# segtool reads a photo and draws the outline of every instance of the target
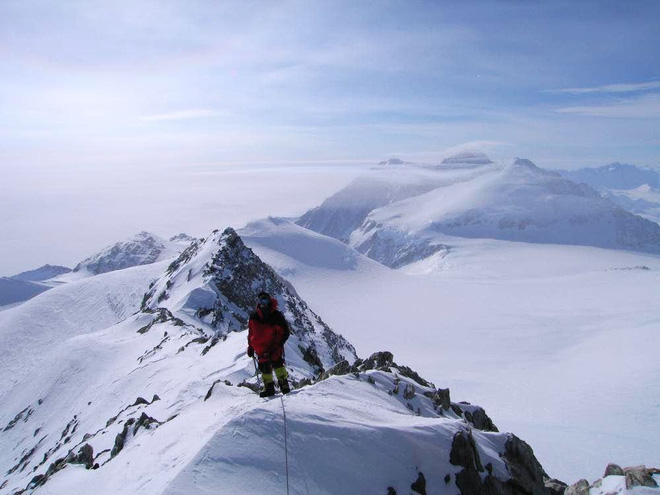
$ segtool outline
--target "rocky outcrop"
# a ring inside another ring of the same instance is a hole
[[[123,430],[116,436],[114,445],[111,452],[111,458],[113,458],[123,450],[128,436],[135,436],[140,428],[151,429],[160,425],[161,423],[143,412],[138,419],[132,418],[128,419],[124,425]]]
[[[612,476],[612,475],[617,476],[623,476],[624,472],[622,468],[616,464],[612,463],[610,463],[606,468],[605,472],[603,476],[603,477]]]
[[[509,495],[546,495],[552,492],[545,482],[549,478],[545,473],[529,445],[514,435],[510,434],[505,446],[505,451],[500,455],[507,467],[510,478],[505,480],[500,479],[493,474],[493,468],[490,463],[483,467],[479,452],[472,430],[461,430],[454,436],[450,457],[451,464],[464,468],[455,477],[456,484],[462,495],[490,495],[494,494]]]
[[[623,470],[624,472],[626,484],[626,489],[632,489],[637,486],[657,488],[659,486],[653,478],[652,471],[645,466],[641,465],[642,466],[628,467]]]
[[[643,465],[623,468],[616,464],[612,464],[607,465],[603,478],[596,480],[593,484],[589,484],[588,480],[582,479],[565,489],[564,495],[590,495],[591,490],[598,489],[602,487],[604,479],[610,477],[619,478],[620,481],[613,483],[609,483],[610,489],[607,494],[615,495],[626,492],[637,487],[656,488],[660,488],[653,476],[656,474],[660,474],[660,470],[653,468],[649,468]]]
[[[590,486],[588,481],[584,479],[579,480],[579,481],[568,487],[564,493],[564,495],[589,495],[590,490]]]

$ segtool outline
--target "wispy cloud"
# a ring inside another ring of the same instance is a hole
[[[173,121],[206,118],[220,115],[220,112],[214,110],[204,109],[188,109],[169,113],[150,115],[141,117],[139,121],[148,122]]]
[[[550,90],[545,91],[546,93],[559,94],[580,94],[603,93],[629,93],[649,91],[660,89],[660,81],[650,81],[652,82],[634,83],[611,84],[594,87],[569,88]]]
[[[589,116],[613,118],[636,118],[641,119],[656,118],[660,118],[660,94],[650,94],[642,97],[628,99],[608,104],[584,106],[576,106],[557,109],[557,113]]]

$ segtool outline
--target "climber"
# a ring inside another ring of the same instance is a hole
[[[269,397],[275,394],[273,370],[277,378],[280,391],[284,394],[290,392],[287,371],[285,367],[284,352],[284,345],[290,334],[289,327],[283,315],[277,308],[278,304],[277,300],[264,291],[258,294],[258,303],[255,311],[250,315],[248,327],[248,344],[247,353],[248,357],[258,356],[258,367],[262,374],[264,387],[260,394],[261,397]]]

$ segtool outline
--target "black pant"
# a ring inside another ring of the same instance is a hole
[[[259,362],[259,367],[258,365],[259,370],[263,373],[272,373],[273,369],[276,369],[284,366],[285,362],[283,357],[275,361],[267,361]]]

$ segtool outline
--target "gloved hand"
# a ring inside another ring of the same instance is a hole
[[[254,355],[254,349],[250,346],[248,346],[247,351],[247,353],[248,357],[252,358]]]

